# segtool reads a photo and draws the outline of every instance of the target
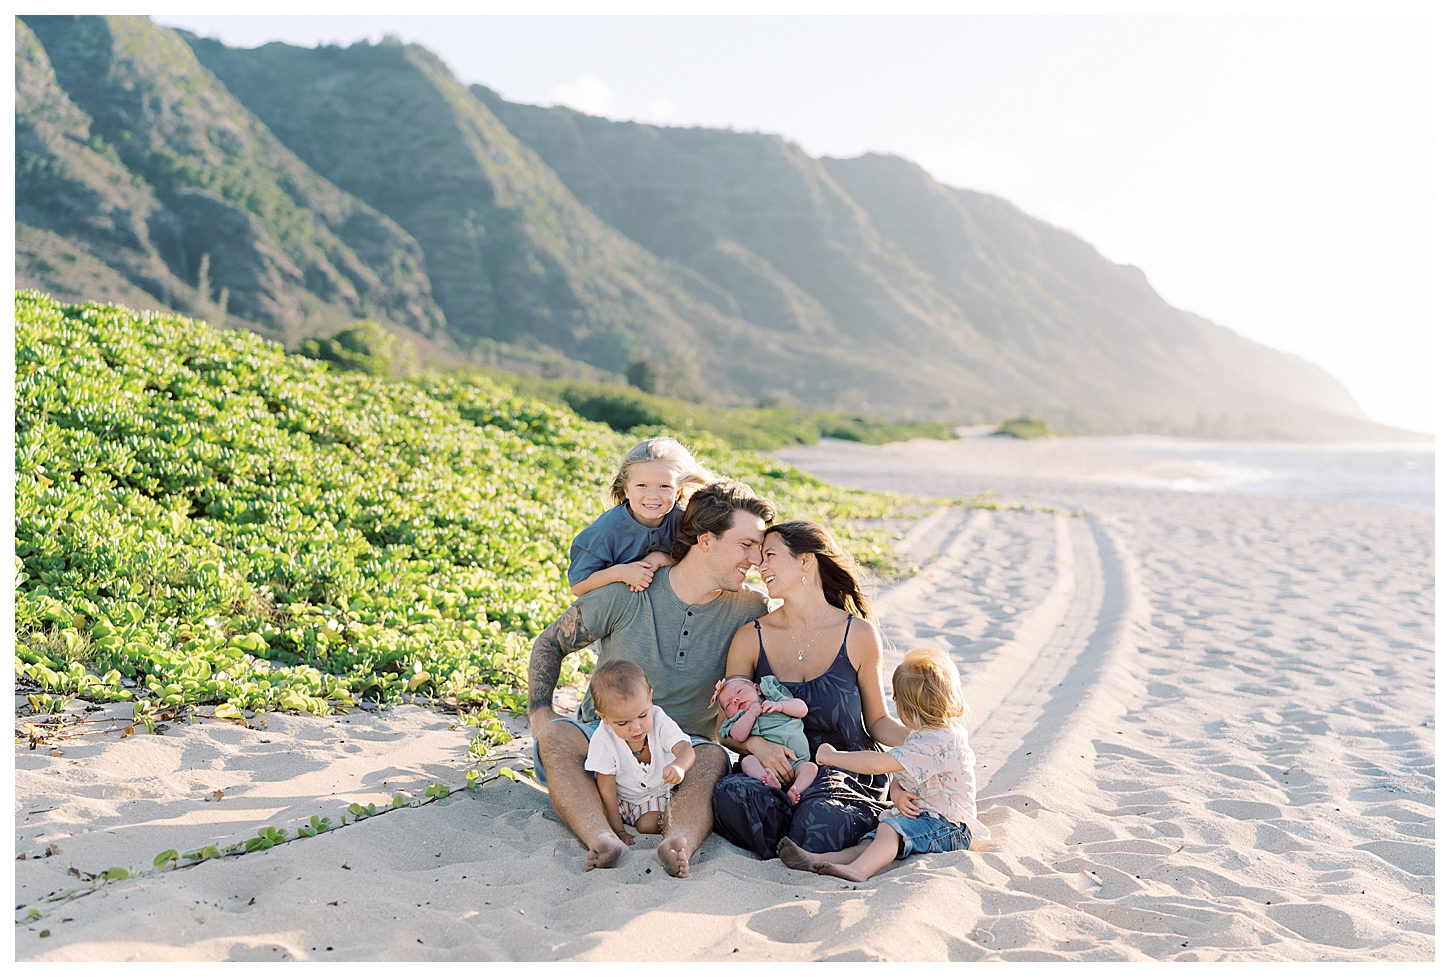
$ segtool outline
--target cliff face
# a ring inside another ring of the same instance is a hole
[[[291,148],[315,170],[400,222],[424,247],[436,295],[460,341],[483,338],[512,343],[539,343],[621,374],[632,361],[651,360],[667,375],[670,393],[702,393],[700,372],[716,365],[720,340],[749,326],[688,294],[703,283],[687,281],[584,208],[534,153],[523,145],[426,49],[392,43],[309,50],[275,43],[253,50],[231,50],[213,41],[191,38],[198,56]]]
[[[1323,371],[1289,354],[1267,349],[1161,300],[1138,269],[1109,262],[1085,242],[989,195],[943,186],[910,161],[883,155],[815,160],[779,137],[716,130],[664,128],[597,118],[570,110],[510,104],[485,87],[474,86],[474,93],[549,164],[584,203],[660,256],[689,266],[729,293],[746,317],[775,329],[847,342],[868,338],[883,360],[901,358],[959,374],[955,382],[937,387],[927,404],[967,418],[976,406],[1037,413],[1070,430],[1133,430],[1227,435],[1331,429],[1341,422],[1360,430],[1366,421],[1347,391]],[[923,375],[917,389],[933,386]]]
[[[443,327],[417,244],[391,220],[319,177],[292,154],[206,70],[176,34],[141,18],[31,17],[17,23],[17,222],[62,236],[166,307],[225,321],[230,315],[284,338],[365,316],[379,316],[426,335]]]
[[[1387,433],[1365,419],[1346,390],[1323,371],[1163,302],[1138,269],[1108,262],[1089,245],[993,196],[941,185],[910,161],[886,155],[816,160],[780,136],[614,122],[568,110],[509,103],[482,85],[467,89],[425,48],[393,42],[307,49],[278,44],[240,50],[130,17],[31,17],[16,21],[17,282],[72,299],[106,299],[165,308],[262,331],[289,344],[360,317],[378,318],[424,345],[430,358],[455,357],[582,376],[631,376],[654,392],[725,403],[770,402],[920,419],[978,423],[1025,411],[1071,432],[1136,431],[1224,436],[1376,437]]]

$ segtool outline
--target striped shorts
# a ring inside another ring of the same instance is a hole
[[[646,798],[642,802],[632,803],[621,798],[617,798],[619,813],[623,822],[631,826],[635,825],[642,816],[649,812],[663,812],[669,800],[670,791]]]

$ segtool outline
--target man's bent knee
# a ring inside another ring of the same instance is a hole
[[[546,773],[560,764],[576,763],[582,765],[583,760],[587,755],[589,740],[577,726],[569,722],[550,722],[541,730],[537,739],[540,760],[544,763]]]
[[[710,743],[703,743],[695,747],[696,759],[690,772],[699,771],[699,779],[708,780],[712,782],[720,780],[730,769],[730,762],[725,750],[716,744]]]

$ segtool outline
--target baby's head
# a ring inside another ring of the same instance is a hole
[[[898,716],[903,724],[912,728],[940,728],[963,716],[966,709],[957,668],[947,653],[933,648],[920,648],[909,651],[893,673],[892,685]]]
[[[632,662],[622,659],[613,659],[599,666],[593,676],[590,687],[595,709],[603,723],[610,725],[620,737],[629,740],[639,740],[652,729],[652,689],[642,669]]]
[[[732,716],[751,705],[760,702],[760,694],[758,686],[748,676],[740,675],[728,676],[717,683],[715,695],[712,699],[712,703],[718,699],[725,715]]]
[[[691,452],[672,437],[655,437],[639,443],[627,451],[608,490],[615,505],[628,502],[638,516],[649,518],[667,513],[676,503],[686,502],[694,491],[714,480],[714,476],[696,461]],[[664,504],[663,511],[655,511]]]

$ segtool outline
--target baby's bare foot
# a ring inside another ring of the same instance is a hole
[[[689,849],[687,840],[682,836],[673,836],[662,841],[657,848],[657,857],[667,873],[676,878],[687,878],[689,869]]]
[[[590,844],[586,859],[585,872],[591,871],[596,868],[611,868],[617,863],[627,849],[626,845],[612,832],[600,835]]]
[[[801,790],[797,785],[793,784],[787,792],[788,800],[793,807],[799,803],[801,796]]]
[[[782,862],[788,867],[801,871],[820,872],[822,863],[817,857],[801,848],[788,837],[781,839],[776,850]]]

